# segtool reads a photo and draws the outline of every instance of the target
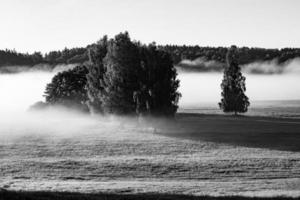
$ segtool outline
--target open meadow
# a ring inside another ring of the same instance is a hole
[[[29,133],[32,129],[28,126],[27,133],[7,136],[0,141],[0,187],[9,190],[44,191],[61,191],[91,193],[99,192],[124,194],[147,193],[222,196],[238,195],[247,196],[289,196],[294,197],[300,195],[300,119],[260,117],[239,117],[220,115],[208,115],[179,113],[174,121],[166,120],[157,120],[153,126],[138,126],[132,118],[117,122],[113,119],[101,119],[83,116],[76,122],[83,121],[83,118],[89,118],[88,123],[79,125],[74,121],[62,121],[69,124],[70,129],[61,129],[58,121],[48,120],[48,127],[43,134],[35,132]],[[41,131],[35,126],[35,131]]]

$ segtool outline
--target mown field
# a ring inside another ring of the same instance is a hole
[[[21,191],[17,192],[13,191],[0,191],[0,200],[42,200],[40,199],[47,200],[62,200],[60,199],[67,200],[99,200],[103,199],[108,200],[141,200],[139,199],[148,200],[206,200],[296,200],[300,199],[300,198],[286,197],[280,196],[282,197],[255,197],[233,196],[220,197],[204,196],[181,195],[171,194],[114,194],[96,193],[92,194],[90,193],[86,194],[82,193],[60,192],[31,192]]]
[[[10,137],[8,133],[0,141],[0,187],[6,190],[12,190],[93,193],[136,194],[147,194],[152,193],[182,195],[191,195],[230,196],[235,195],[268,197],[282,195],[293,197],[300,197],[300,119],[285,119],[262,117],[239,117],[219,115],[210,115],[188,114],[181,113],[177,115],[174,121],[159,120],[155,123],[155,127],[141,127],[128,121],[121,123],[94,120],[74,130],[64,129],[59,133],[59,125],[52,124],[57,129],[46,128],[41,135],[41,128],[34,130],[29,128],[22,134],[18,134]],[[77,125],[70,122],[64,125],[70,127]]]

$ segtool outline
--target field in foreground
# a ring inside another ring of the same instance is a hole
[[[4,191],[0,191],[0,200],[48,200],[96,200],[104,199],[107,200],[142,200],[140,199],[147,200],[299,200],[300,198],[284,197],[253,197],[231,196],[222,197],[200,196],[183,195],[161,194],[103,194],[100,193],[96,194],[73,193],[67,192],[24,192]]]
[[[0,140],[0,187],[9,190],[45,191],[63,191],[93,193],[99,192],[125,194],[146,193],[170,193],[178,195],[195,195],[230,196],[234,195],[251,196],[275,196],[282,195],[294,197],[300,196],[300,119],[281,119],[262,117],[237,117],[217,115],[179,114],[174,121],[161,121],[156,130],[149,128],[139,128],[129,124],[119,124],[94,120],[86,126],[71,131],[65,130],[59,134],[52,129],[46,130],[37,130],[27,129],[26,133]]]

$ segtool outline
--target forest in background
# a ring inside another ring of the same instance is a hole
[[[158,49],[165,51],[170,54],[174,64],[183,69],[194,71],[222,71],[225,62],[227,47],[201,47],[197,45],[193,46],[179,45],[158,45]],[[47,64],[51,66],[54,66],[58,64],[82,64],[88,61],[88,49],[96,45],[96,42],[86,47],[65,49],[56,51],[51,51],[44,55],[38,51],[31,54],[25,53],[19,53],[14,50],[0,50],[0,68],[3,72],[4,67],[15,66],[26,66],[32,67],[39,64]],[[298,57],[300,57],[300,48],[267,49],[263,48],[256,48],[240,47],[238,50],[239,61],[240,65],[250,64],[256,62],[274,61],[279,65],[283,64],[288,61]]]

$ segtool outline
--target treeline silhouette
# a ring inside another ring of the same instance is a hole
[[[0,50],[0,67],[3,66],[14,66],[18,65],[20,66],[24,65],[28,66],[32,66],[36,64],[43,63],[45,59],[41,53],[40,52],[36,52],[32,54],[28,54],[28,53],[25,54],[19,53],[14,50],[10,50],[6,49],[7,50]]]
[[[60,51],[52,51],[43,55],[39,52],[37,52],[30,54],[19,53],[14,50],[0,50],[0,66],[21,66],[23,65],[32,66],[43,63],[52,65],[59,64],[82,64],[89,60],[87,50],[98,44],[94,43],[86,47],[78,48],[66,48]],[[207,47],[179,45],[158,45],[158,49],[166,52],[170,54],[174,64],[179,66],[184,59],[193,60],[201,57],[205,61],[214,61],[225,64],[227,47]],[[300,57],[300,48],[267,49],[263,48],[254,48],[242,47],[238,49],[239,63],[242,65],[260,61],[270,61],[276,59],[279,65],[291,59]],[[185,66],[183,63],[181,66]]]
[[[226,59],[226,55],[228,47],[201,47],[197,45],[195,46],[166,45],[164,46],[159,46],[159,48],[171,54],[174,63],[179,63],[185,59],[193,60],[200,57],[208,61],[217,61],[221,63],[225,63]],[[238,49],[239,63],[242,65],[252,63],[258,61],[267,61],[271,60],[278,59],[278,64],[283,63],[290,59],[293,59],[300,56],[300,48],[292,48],[274,49],[256,48],[242,47]]]

